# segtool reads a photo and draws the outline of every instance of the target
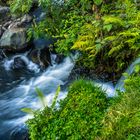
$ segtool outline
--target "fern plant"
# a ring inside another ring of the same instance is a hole
[[[33,1],[34,0],[23,0],[25,1],[21,0],[13,0],[9,2],[10,4],[12,14],[13,13],[17,15],[19,15],[23,13],[28,13],[31,7],[32,7]]]

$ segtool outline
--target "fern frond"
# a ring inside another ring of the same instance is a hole
[[[108,55],[110,56],[115,52],[116,52],[120,51],[123,47],[124,46],[120,44],[120,45],[117,46],[112,48],[109,52]]]
[[[125,24],[123,20],[119,17],[111,16],[105,16],[102,18],[104,22],[104,24],[116,24],[120,26],[124,26]]]

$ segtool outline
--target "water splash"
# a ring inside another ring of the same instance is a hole
[[[70,73],[74,66],[74,64],[71,58],[67,56],[61,64],[55,64],[39,75],[31,78],[30,80],[26,79],[25,79],[19,84],[15,87],[2,94],[0,94],[0,119],[1,123],[0,130],[0,139],[4,137],[8,140],[9,138],[7,137],[9,133],[9,131],[14,130],[14,128],[18,126],[19,125],[21,125],[28,119],[32,117],[20,111],[21,108],[27,107],[35,109],[37,109],[41,108],[41,105],[35,92],[35,87],[37,87],[42,90],[46,97],[46,99],[48,103],[48,105],[50,105],[52,100],[54,97],[56,90],[59,85],[64,85]],[[6,69],[6,71],[10,69],[10,66],[13,61],[14,57],[13,56],[12,60],[5,60],[4,65]],[[63,99],[66,97],[67,93],[66,91],[61,91],[59,95],[58,100]],[[28,68],[31,63],[27,58],[26,56],[20,56],[25,60],[28,65]]]
[[[4,66],[5,70],[10,71],[12,68],[13,62],[14,64],[14,59],[19,57],[20,59],[24,61],[27,66],[27,69],[33,72],[38,73],[40,72],[40,69],[38,65],[34,63],[30,60],[28,58],[26,55],[27,54],[22,54],[20,55],[16,55],[11,58],[8,59],[8,58],[5,59],[3,63],[3,68]]]
[[[106,92],[104,93],[106,93],[108,97],[114,97],[115,95],[115,89],[113,84],[110,80],[110,82],[106,82],[106,83],[101,82],[95,83],[96,86],[101,87],[102,90]]]

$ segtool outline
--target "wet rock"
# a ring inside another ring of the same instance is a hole
[[[1,37],[3,33],[3,29],[1,24],[0,26],[0,37]]]
[[[5,6],[0,6],[0,23],[4,23],[5,21],[9,20],[10,14],[10,8]]]
[[[28,23],[32,22],[32,18],[33,19],[30,15],[27,14],[25,15],[21,18],[21,23],[23,24],[24,23]]]
[[[33,45],[35,49],[31,51],[31,53],[29,55],[30,59],[35,63],[39,65],[40,65],[40,67],[44,69],[45,68],[47,68],[50,64],[51,66],[51,58],[50,49],[49,47],[51,43],[52,45],[53,41],[50,39],[45,39],[41,38],[33,41]]]
[[[29,25],[31,24],[33,18],[31,18],[33,17],[27,14],[22,17],[14,20],[9,24],[8,29],[15,28],[25,28]]]
[[[1,6],[0,7],[0,16],[5,16],[6,14],[10,12],[10,8],[9,7]]]
[[[50,64],[51,66],[51,56],[50,51],[48,47],[46,47],[40,50],[40,60],[43,65],[44,68],[45,66],[45,68],[49,66]]]
[[[31,52],[29,56],[32,61],[37,64],[40,65],[40,66],[42,69],[47,68],[50,64],[51,66],[51,56],[49,55],[51,55],[48,47],[47,47],[40,49],[36,49]]]
[[[22,27],[22,23],[20,22],[15,21],[17,22],[12,22],[8,27],[8,29],[17,28]]]
[[[62,63],[64,59],[64,55],[58,54],[56,56],[55,62],[58,64]]]
[[[4,59],[6,56],[5,52],[3,51],[5,50],[0,49],[0,61]]]
[[[5,31],[2,36],[0,40],[0,48],[5,49],[20,50],[26,47],[27,45],[27,41],[26,30],[23,28],[17,28],[15,29],[10,29]]]
[[[27,64],[25,60],[20,57],[15,57],[14,60],[12,67],[14,69],[22,69],[28,66],[27,65]]]
[[[6,30],[12,22],[11,20],[6,22],[3,24],[3,26]]]

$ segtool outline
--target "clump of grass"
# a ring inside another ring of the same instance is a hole
[[[112,104],[109,108],[102,122],[103,126],[101,130],[101,136],[99,137],[97,137],[97,139],[106,140],[139,140],[140,138],[140,77],[131,77],[125,81],[125,85],[126,91],[125,93],[121,93],[118,97],[114,98],[114,100]]]

